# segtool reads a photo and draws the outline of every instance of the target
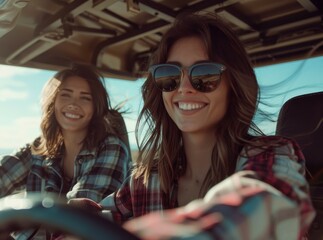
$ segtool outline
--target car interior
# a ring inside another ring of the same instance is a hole
[[[197,0],[37,0],[0,0],[0,64],[50,70],[59,70],[69,65],[71,61],[96,66],[106,77],[129,81],[133,81],[145,76],[149,57],[156,48],[165,30],[173,22],[177,15],[187,11],[217,13],[231,26],[245,46],[246,51],[255,67],[264,66],[309,58],[323,55],[323,1],[319,0]],[[306,159],[307,176],[313,203],[318,213],[309,232],[309,239],[322,239],[323,231],[323,92],[316,92],[295,97],[289,100],[282,106],[277,123],[276,134],[293,138],[299,143]],[[129,146],[129,141],[126,135],[125,140]],[[124,127],[124,123],[120,123]]]
[[[255,0],[126,0],[0,0],[0,46],[5,46],[0,48],[0,64],[57,70],[69,64],[70,60],[94,65],[100,69],[106,77],[111,77],[120,79],[135,80],[144,74],[147,60],[156,47],[163,33],[174,20],[177,15],[187,11],[216,13],[230,25],[243,43],[255,67],[269,65],[277,63],[305,58],[307,53],[323,39],[322,21],[323,3],[319,0],[291,0],[277,1]],[[323,55],[323,48],[319,46],[311,57]]]

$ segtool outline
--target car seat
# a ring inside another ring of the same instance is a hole
[[[129,138],[128,133],[124,119],[122,115],[119,111],[115,109],[112,109],[111,108],[109,118],[114,117],[111,119],[109,119],[110,122],[117,132],[117,133],[120,138],[125,144],[129,152],[131,160],[132,160],[130,143],[129,142]]]
[[[317,212],[317,214],[311,226],[309,233],[309,240],[316,240],[323,239],[323,92],[317,92],[303,95],[292,98],[283,105],[280,111],[277,122],[276,135],[279,135],[295,139],[301,147],[306,160],[306,167],[307,171],[306,176],[310,185],[310,191],[313,204]]]

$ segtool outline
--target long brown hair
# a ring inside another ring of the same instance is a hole
[[[209,188],[234,172],[237,158],[244,144],[250,142],[251,136],[250,131],[261,136],[262,132],[252,122],[258,104],[259,90],[258,85],[254,71],[242,44],[230,28],[215,15],[184,14],[178,17],[172,26],[164,35],[157,49],[151,59],[150,64],[165,63],[171,46],[180,38],[192,36],[197,36],[204,41],[210,60],[226,65],[227,69],[225,73],[231,89],[228,111],[217,129],[217,144],[213,147],[212,158],[212,165],[204,181],[200,194],[203,196]],[[156,86],[152,79],[149,75],[142,88],[142,93],[144,105],[139,117],[136,128],[136,136],[139,146],[138,166],[134,173],[136,177],[143,176],[146,184],[152,170],[157,167],[163,191],[168,193],[173,181],[177,176],[176,166],[183,153],[181,132],[169,116],[163,104],[162,93]],[[144,130],[146,131],[142,139],[140,137]]]
[[[88,132],[83,142],[84,147],[88,149],[93,149],[105,138],[107,134],[113,134],[118,135],[116,128],[112,123],[120,116],[116,110],[112,110],[110,99],[105,87],[104,79],[94,67],[80,64],[75,64],[70,68],[65,69],[56,73],[45,85],[42,92],[41,102],[42,114],[40,128],[41,126],[41,136],[33,145],[33,151],[37,154],[52,156],[56,156],[63,143],[63,138],[60,127],[56,119],[54,106],[56,97],[59,90],[59,86],[67,79],[70,77],[76,76],[84,78],[88,83],[92,93],[94,112],[88,127]]]

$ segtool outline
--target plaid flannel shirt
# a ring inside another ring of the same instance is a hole
[[[67,199],[79,197],[86,197],[98,202],[104,197],[118,189],[128,175],[131,163],[131,159],[127,148],[123,142],[114,136],[108,136],[97,148],[91,151],[84,149],[77,155],[74,165],[74,177],[72,181],[72,186],[66,195]],[[0,158],[0,197],[6,196],[20,190],[26,189],[27,192],[39,192],[43,191],[61,194],[63,187],[63,174],[61,166],[61,158],[47,158],[43,156],[35,155],[31,154],[31,147],[28,143],[27,145],[11,155],[5,155]]]
[[[305,162],[304,157],[298,145],[293,141],[283,138],[273,136],[269,137],[261,137],[261,141],[270,141],[280,139],[281,145],[264,149],[244,147],[240,156],[237,161],[235,173],[210,189],[204,198],[196,200],[186,206],[174,209],[177,205],[176,201],[170,201],[170,196],[162,192],[157,172],[153,173],[150,178],[147,187],[143,185],[142,178],[136,179],[130,177],[117,192],[112,194],[103,200],[100,204],[106,209],[111,210],[114,220],[121,223],[126,222],[124,227],[144,239],[181,239],[193,237],[199,239],[301,239],[306,233],[315,214],[310,198],[308,184],[305,178]],[[155,212],[144,217],[142,216],[151,212]],[[141,218],[130,220],[137,217]]]
[[[64,185],[63,174],[61,166],[61,157],[55,158],[47,158],[43,156],[35,155],[31,154],[31,146],[28,144],[12,155],[1,156],[0,161],[0,197],[6,196],[20,190],[26,190],[27,194],[32,192],[55,193],[68,199],[85,197],[98,202],[104,197],[117,190],[125,180],[129,174],[131,165],[131,157],[125,144],[115,136],[107,136],[96,149],[92,150],[83,149],[76,157],[74,165],[74,176],[71,183],[71,187],[66,194],[62,192]],[[14,234],[15,239],[27,239],[32,234],[34,230],[27,230]]]

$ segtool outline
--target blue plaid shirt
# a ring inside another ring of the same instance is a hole
[[[108,136],[95,150],[88,150],[84,149],[76,156],[74,167],[74,177],[72,180],[70,189],[66,194],[67,199],[79,197],[84,197],[89,198],[97,202],[107,195],[117,190],[128,175],[131,162],[130,154],[127,149],[124,143],[114,136]],[[0,160],[0,197],[6,196],[18,191],[26,189],[29,192],[39,192],[43,191],[61,194],[63,189],[63,174],[61,166],[61,157],[55,158],[47,158],[43,156],[35,155],[31,154],[31,146],[28,144],[15,153],[11,155],[2,156]]]
[[[76,157],[74,165],[74,176],[67,191],[64,185],[63,172],[61,165],[62,157],[52,158],[46,158],[45,156],[33,155],[31,152],[31,145],[28,144],[13,154],[9,155],[1,156],[0,161],[0,198],[22,190],[26,190],[27,194],[33,192],[47,192],[56,193],[67,198],[67,199],[84,197],[89,198],[97,202],[101,201],[104,197],[117,190],[128,175],[131,164],[131,157],[125,144],[115,136],[107,136],[96,149],[92,150],[83,149]],[[27,239],[31,232],[27,231],[15,236],[16,239]]]

